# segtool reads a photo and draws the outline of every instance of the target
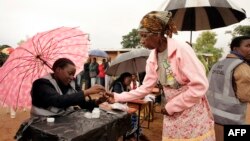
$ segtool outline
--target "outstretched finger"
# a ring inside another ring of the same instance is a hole
[[[110,92],[105,92],[105,96],[106,95],[109,97],[114,97],[114,94]]]

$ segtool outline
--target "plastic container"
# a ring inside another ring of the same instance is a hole
[[[47,120],[47,122],[52,123],[55,121],[55,118],[51,117],[48,117]]]
[[[89,119],[93,118],[92,117],[92,113],[88,112],[87,111],[84,115],[84,117],[88,118]]]
[[[99,118],[100,116],[100,109],[98,108],[94,108],[92,112],[92,118]]]

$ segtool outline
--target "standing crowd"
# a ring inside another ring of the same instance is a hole
[[[106,74],[105,72],[109,66],[111,62],[110,63],[111,59],[109,56],[107,59],[103,58],[101,63],[99,65],[96,58],[94,57],[90,58],[89,57],[86,63],[85,63],[83,67],[83,71],[79,74],[80,80],[79,84],[81,87],[82,85],[84,89],[87,89],[96,84],[99,84],[106,88],[107,91],[110,85],[111,77],[107,75]]]

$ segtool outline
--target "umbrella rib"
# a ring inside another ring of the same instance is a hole
[[[13,70],[21,67],[30,66],[29,64],[28,64],[24,66],[21,66],[27,62],[29,62],[27,59],[26,62],[23,62],[17,65],[7,72],[7,74],[0,80],[0,84],[9,74],[9,72],[10,74]]]
[[[52,37],[52,38],[48,40],[45,44],[43,49],[41,50],[42,54],[45,52],[49,52],[51,50],[52,42],[54,39],[54,37]],[[56,43],[56,42],[55,41],[55,43]],[[48,45],[49,44],[51,45]],[[52,50],[53,50],[53,49],[52,48]]]
[[[30,72],[28,71],[35,69],[33,68],[37,68],[35,66],[30,69],[27,69],[19,73],[19,75],[25,73],[26,72]],[[30,64],[26,65],[26,66],[30,66],[30,67],[34,65],[31,64]],[[21,66],[24,67],[25,67],[25,66]]]
[[[47,42],[46,45],[47,47],[47,44],[51,43],[50,44],[48,47],[47,49],[46,47],[45,51],[44,49],[41,54],[44,56],[42,57],[47,56],[48,56],[53,53],[52,44],[51,46],[52,42],[52,40],[55,38],[53,38]],[[46,52],[46,53],[45,54],[45,52]]]
[[[62,32],[56,33],[58,34],[54,34],[52,38],[46,42],[45,43],[44,47],[45,46],[44,49],[43,47],[41,51],[43,54],[43,51],[47,49],[48,48],[45,48],[46,47],[49,42],[52,42],[50,41],[54,39],[54,37],[55,37],[59,34],[63,33],[64,32],[66,32],[70,30],[76,29],[78,27],[74,28],[71,28]],[[55,31],[60,29],[63,27],[58,27],[60,28],[57,28],[53,30],[51,30],[41,35],[38,39],[40,41],[41,38],[49,34],[54,32]]]
[[[63,54],[67,55],[78,56],[82,57],[82,55],[71,53],[54,53],[54,55],[63,55]],[[58,56],[53,56],[55,57],[51,57],[50,59],[54,59]]]
[[[60,32],[56,34],[51,37],[51,39],[50,39],[46,42],[45,43],[44,48],[41,49],[41,53],[43,54],[45,50],[46,52],[48,47],[49,49],[50,47],[49,45],[46,49],[46,46],[50,43],[51,43],[54,38],[55,37],[59,34],[63,33],[64,32]],[[40,39],[46,35],[47,35],[54,32],[55,31],[60,29],[62,27],[55,29],[48,32],[47,32],[39,37],[38,40],[40,43]],[[68,31],[67,29],[66,31]]]
[[[49,48],[46,48],[50,50],[50,49],[54,49],[53,50],[56,48],[50,48],[56,44],[60,43],[61,41],[73,38],[81,36],[84,36],[88,34],[79,34],[77,35],[71,36],[63,38],[62,39],[55,42],[51,45],[50,44]],[[47,51],[47,50],[43,50],[46,51]],[[42,53],[43,53],[43,52],[42,51]]]
[[[57,35],[62,33],[71,31],[79,27],[74,27],[76,28],[71,28],[62,32],[60,32],[54,35],[55,36],[51,38],[54,39],[54,37],[58,36]],[[65,40],[71,37],[73,37],[75,36],[71,36],[64,38],[54,43],[58,43],[62,41],[63,40]],[[45,49],[41,52],[43,53],[43,51],[48,51],[46,50],[55,44],[51,44],[53,45],[48,46],[48,48],[43,48]],[[78,34],[80,35],[76,35],[75,37],[79,36],[86,35],[88,34]],[[48,43],[49,42],[51,41],[49,41],[45,43],[46,46]],[[60,29],[60,28],[59,27],[59,29]]]
[[[19,100],[20,93],[21,91],[22,85],[26,76],[28,72],[28,70],[24,75],[22,79],[21,84],[19,85],[17,98],[16,101],[16,105],[15,109],[17,109]]]
[[[31,70],[35,70],[33,69],[37,67],[36,66],[40,67],[39,66],[38,64],[37,66],[35,62],[35,65],[26,65],[31,67],[30,68],[26,70],[25,70],[22,72],[17,75],[19,75],[25,73],[23,77],[20,85],[19,86],[18,90],[19,90],[17,99],[16,103],[18,103],[20,93],[22,84],[24,80],[24,78],[25,78],[31,74],[32,74],[31,80],[31,84],[32,82],[35,77],[34,73],[35,75],[35,72],[33,71],[29,71]],[[39,68],[37,69],[41,72],[39,73],[38,73],[39,75],[44,68],[45,66],[44,64],[40,70],[39,69]],[[5,97],[3,101],[3,105],[4,104],[6,100],[8,95],[6,96]],[[17,104],[16,107],[14,108],[17,108]]]
[[[60,39],[60,41],[53,43],[55,44],[50,45],[50,48],[47,48],[47,50],[45,50],[42,52],[46,51],[46,55],[42,55],[47,57],[50,56],[52,54],[54,54],[54,52],[58,52],[57,51],[64,48],[65,47],[73,46],[78,45],[87,45],[85,44],[73,44],[65,46],[57,46],[53,48],[52,46],[54,46],[61,41]],[[68,37],[61,40],[64,40],[69,39],[74,37]],[[85,34],[80,34],[83,35]],[[79,36],[78,34],[77,36]],[[43,54],[45,53],[41,53]]]
[[[56,46],[58,47],[54,48],[54,52],[59,50],[60,49],[64,48],[65,47],[76,46],[80,45],[78,46],[85,45],[90,45],[88,44],[70,44],[72,45],[60,46]],[[50,55],[51,55],[51,54],[50,53]]]
[[[20,48],[17,48],[17,50],[20,49],[24,50],[33,55],[34,56],[36,55],[27,49],[22,47],[18,47]]]
[[[87,44],[73,44],[71,45],[63,46],[59,46],[54,49],[52,53],[51,51],[50,54],[47,54],[47,57],[52,55],[53,53],[53,55],[58,54],[69,54],[71,53],[58,53],[60,48],[61,49],[64,47],[68,47],[77,45],[81,46],[79,45],[89,45]],[[78,55],[76,54],[71,54],[73,55]],[[54,58],[55,58],[55,57],[54,56]]]
[[[9,95],[6,95],[3,101],[3,105],[5,103],[8,96]],[[3,79],[4,81],[4,79],[6,76],[7,78],[9,71],[1,81],[0,79],[0,81],[1,83]],[[19,91],[17,99],[18,99],[20,91],[20,87],[19,86]],[[10,72],[15,69],[14,67]],[[19,73],[18,75],[22,74],[23,73]],[[21,87],[21,85],[23,81],[22,81],[20,85]],[[26,73],[28,72],[27,70]],[[29,64],[28,66],[30,66]],[[18,100],[17,101],[18,103]]]
[[[32,61],[32,59],[28,59],[30,60],[26,60],[26,62],[23,62],[17,65],[7,72],[7,74],[3,76],[3,77],[0,81],[0,83],[3,82],[4,79],[15,69],[23,67],[23,68],[28,66],[32,66],[32,64],[30,64],[22,65],[28,62]],[[22,72],[20,73],[18,74],[20,74],[24,73]],[[33,58],[33,60],[34,60],[34,59]],[[28,71],[29,71],[29,70],[28,69]]]
[[[63,27],[60,27],[53,30],[49,30],[51,31],[45,33],[38,38],[39,42],[41,38],[49,34],[54,32],[55,31],[60,29],[61,28]],[[50,40],[45,43],[45,46],[47,46],[48,42],[51,42],[49,41],[53,39],[53,36]],[[43,54],[43,49],[47,49],[46,48],[42,48],[41,51]],[[53,35],[56,36],[60,33]],[[40,47],[41,47],[41,46],[40,45]]]
[[[4,64],[6,66],[13,61],[23,59],[21,60],[25,60],[27,58],[33,58],[33,56],[24,56],[22,57],[14,58],[10,60]]]
[[[35,53],[38,54],[39,53],[37,45],[36,46],[34,39],[35,41],[34,37],[35,39],[35,35],[32,39],[32,42]]]

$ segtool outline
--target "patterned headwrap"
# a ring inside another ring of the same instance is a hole
[[[143,17],[140,23],[140,25],[138,31],[141,32],[147,32],[156,33],[167,34],[170,38],[172,37],[172,33],[176,33],[177,35],[177,29],[172,19],[172,13],[167,11],[151,11]]]

